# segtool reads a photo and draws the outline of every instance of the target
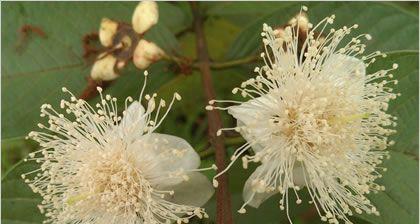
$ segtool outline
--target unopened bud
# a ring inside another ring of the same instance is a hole
[[[132,17],[132,24],[133,28],[136,32],[141,34],[145,32],[158,22],[159,15],[157,3],[152,1],[143,1],[138,4],[138,5],[135,10]]]
[[[112,80],[116,79],[118,76],[114,69],[117,60],[114,56],[110,55],[103,57],[103,54],[98,57],[99,59],[94,64],[91,71],[91,76],[93,80],[109,81]]]
[[[309,21],[306,14],[305,13],[301,13],[297,15],[289,21],[289,25],[296,26],[298,25],[300,30],[305,31],[307,31],[309,28]]]
[[[110,47],[112,45],[114,36],[117,31],[118,25],[118,23],[112,20],[107,18],[103,18],[100,25],[99,34],[99,39],[101,44],[106,47]]]
[[[165,54],[163,50],[158,47],[155,43],[144,40],[140,40],[134,52],[133,59],[133,61],[136,67],[140,69],[144,69],[147,68],[151,64],[162,58]]]

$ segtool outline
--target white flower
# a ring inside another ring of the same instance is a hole
[[[302,202],[298,193],[299,189],[306,188],[322,220],[337,224],[339,219],[347,223],[351,223],[348,217],[355,213],[380,214],[365,195],[371,192],[377,192],[385,189],[373,181],[382,175],[378,172],[386,169],[379,166],[384,158],[388,157],[388,152],[384,150],[394,142],[388,140],[387,136],[395,132],[391,129],[397,118],[386,113],[388,102],[399,94],[392,93],[392,85],[397,83],[389,72],[398,67],[395,63],[391,69],[381,70],[371,74],[366,74],[366,67],[375,61],[376,56],[387,56],[380,52],[364,55],[365,46],[362,42],[362,38],[371,39],[370,35],[363,34],[351,39],[347,36],[359,26],[344,27],[337,30],[327,29],[327,25],[333,23],[334,15],[323,20],[312,28],[312,24],[304,22],[308,28],[302,50],[298,48],[299,24],[286,27],[281,35],[265,24],[262,34],[265,51],[262,55],[266,65],[255,69],[257,76],[246,81],[232,91],[250,99],[245,102],[222,100],[213,100],[209,102],[208,110],[217,109],[227,110],[237,121],[237,127],[222,129],[239,131],[248,142],[237,149],[228,168],[214,177],[221,175],[242,155],[251,147],[255,154],[242,156],[243,166],[247,169],[249,161],[262,163],[249,178],[244,187],[243,197],[245,202],[239,211],[244,214],[246,204],[257,208],[264,200],[277,193],[281,193],[280,209],[287,209],[287,216],[291,194],[296,195],[298,205]],[[233,103],[238,105],[223,107],[213,103]],[[342,39],[349,39],[351,42],[343,43]]]
[[[29,137],[39,142],[41,149],[29,155],[29,160],[34,160],[41,164],[39,169],[21,175],[33,190],[44,198],[39,208],[47,218],[46,223],[130,223],[165,224],[174,222],[187,223],[189,218],[196,216],[200,218],[208,216],[201,207],[212,195],[214,191],[209,180],[203,175],[197,172],[213,168],[198,169],[200,162],[199,156],[189,144],[181,138],[169,135],[154,133],[168,113],[175,100],[181,100],[180,96],[176,93],[165,111],[166,104],[164,100],[156,101],[156,94],[145,96],[147,107],[145,108],[137,101],[132,102],[131,96],[125,100],[125,109],[122,116],[118,115],[117,100],[109,95],[102,96],[102,88],[97,88],[102,98],[94,110],[85,100],[78,99],[64,87],[62,91],[70,94],[70,101],[62,100],[60,105],[66,116],[48,104],[41,106],[41,117],[48,117],[48,125],[38,124],[40,128],[46,130],[41,132],[30,132]],[[139,99],[141,101],[146,81],[145,80]]]
[[[165,52],[154,43],[153,42],[142,39],[145,32],[158,22],[158,7],[156,2],[150,1],[143,1],[138,4],[132,16],[132,26],[112,20],[108,18],[102,18],[99,31],[99,39],[101,44],[108,50],[98,56],[92,68],[90,76],[93,80],[104,81],[109,81],[118,78],[118,70],[123,68],[127,64],[126,62],[132,59],[136,67],[140,69],[145,69],[153,63],[165,56]]]

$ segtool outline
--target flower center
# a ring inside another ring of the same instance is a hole
[[[79,205],[86,206],[96,206],[102,210],[117,213],[123,215],[128,213],[133,214],[143,211],[143,200],[148,197],[151,189],[148,181],[144,178],[139,170],[135,166],[132,156],[123,148],[111,150],[105,152],[100,150],[91,150],[89,158],[85,158],[85,164],[79,171],[77,177],[80,178],[81,192],[87,193],[77,195],[69,199],[68,204],[75,204],[79,201],[84,201]]]
[[[357,109],[357,101],[350,98],[344,93],[333,86],[323,85],[318,88],[309,88],[305,90],[297,90],[295,93],[285,92],[280,93],[281,96],[275,109],[276,113],[271,117],[270,121],[273,126],[272,132],[274,137],[280,137],[292,145],[297,149],[305,149],[313,151],[322,148],[327,145],[341,144],[345,141],[351,141],[348,139],[354,139],[358,134],[356,126],[359,126],[362,119],[367,118],[368,114],[360,113]]]

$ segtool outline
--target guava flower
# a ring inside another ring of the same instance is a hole
[[[244,102],[227,100],[212,100],[207,107],[208,110],[219,109],[228,111],[237,121],[236,127],[219,130],[217,134],[224,130],[234,130],[240,132],[247,142],[235,151],[230,165],[213,178],[225,173],[238,158],[242,158],[243,166],[246,170],[249,162],[261,163],[245,184],[243,192],[244,203],[238,212],[246,213],[245,205],[257,207],[268,198],[277,193],[281,194],[279,205],[281,210],[286,209],[290,221],[289,212],[290,198],[297,198],[295,203],[299,204],[303,201],[299,196],[299,191],[305,187],[322,220],[338,224],[340,219],[347,223],[351,223],[348,217],[356,213],[380,214],[366,196],[370,192],[378,192],[386,188],[374,182],[386,168],[380,166],[383,159],[389,157],[386,147],[395,143],[387,137],[396,131],[391,129],[396,125],[396,118],[386,113],[390,100],[395,99],[398,94],[392,92],[392,85],[398,83],[389,72],[399,67],[395,63],[391,69],[385,69],[369,74],[365,70],[378,56],[387,57],[379,51],[365,55],[365,45],[361,39],[371,39],[371,35],[363,34],[351,38],[351,34],[359,25],[337,29],[328,29],[328,25],[333,23],[335,15],[323,19],[316,27],[306,21],[306,38],[299,49],[300,23],[296,22],[284,27],[282,35],[264,23],[262,34],[265,51],[261,55],[266,65],[255,68],[256,77],[243,82],[241,86],[232,90],[234,94],[239,93],[248,100]],[[252,149],[254,153],[245,155],[248,149]],[[217,186],[217,180],[213,179],[214,185]],[[219,104],[230,104],[225,106]]]
[[[197,171],[215,169],[215,167],[199,169],[200,157],[184,139],[170,135],[155,133],[169,112],[174,102],[182,98],[176,92],[167,108],[166,102],[161,99],[157,104],[156,95],[144,95],[148,105],[144,108],[140,102],[147,82],[145,81],[138,102],[129,97],[125,101],[125,109],[122,115],[118,114],[117,99],[108,95],[103,96],[102,89],[98,87],[101,100],[94,109],[85,101],[77,98],[65,88],[62,90],[70,95],[70,100],[62,100],[60,104],[61,110],[55,110],[49,103],[41,106],[41,117],[48,117],[48,125],[38,124],[43,131],[30,133],[28,137],[40,143],[41,149],[29,155],[28,160],[33,160],[40,164],[40,168],[22,175],[33,191],[39,194],[44,198],[38,209],[47,216],[44,223],[146,223],[150,224],[185,223],[192,217],[209,217],[201,207],[212,195],[214,191],[210,181]]]
[[[157,3],[152,1],[141,1],[134,11],[132,18],[132,22],[131,26],[124,23],[115,21],[108,18],[103,18],[100,25],[99,34],[100,43],[108,49],[98,56],[91,70],[91,77],[93,80],[108,81],[116,79],[119,75],[119,71],[126,65],[128,61],[133,60],[134,65],[140,69],[145,69],[155,62],[165,56],[165,52],[154,43],[143,38],[144,34],[154,25],[158,22],[159,14]]]

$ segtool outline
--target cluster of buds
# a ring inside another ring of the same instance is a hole
[[[284,51],[286,47],[287,37],[285,29],[288,27],[294,28],[297,32],[297,36],[296,40],[298,41],[298,51],[299,55],[302,50],[307,51],[306,46],[302,46],[308,38],[309,31],[313,28],[313,24],[309,20],[307,14],[302,11],[289,20],[287,24],[277,27],[274,30],[275,37],[280,46],[282,46]],[[318,32],[313,32],[314,38],[319,40],[318,41],[321,45],[325,41],[325,37]]]
[[[90,77],[96,81],[110,81],[116,79],[119,75],[119,71],[124,68],[131,59],[136,67],[143,70],[150,66],[153,63],[165,56],[165,52],[154,43],[143,38],[144,34],[154,25],[158,22],[159,13],[157,3],[150,1],[144,1],[139,3],[134,12],[132,18],[132,24],[130,25],[122,22],[118,22],[107,18],[103,18],[100,25],[99,34],[99,40],[102,46],[106,47],[106,51],[98,55],[91,71]]]

